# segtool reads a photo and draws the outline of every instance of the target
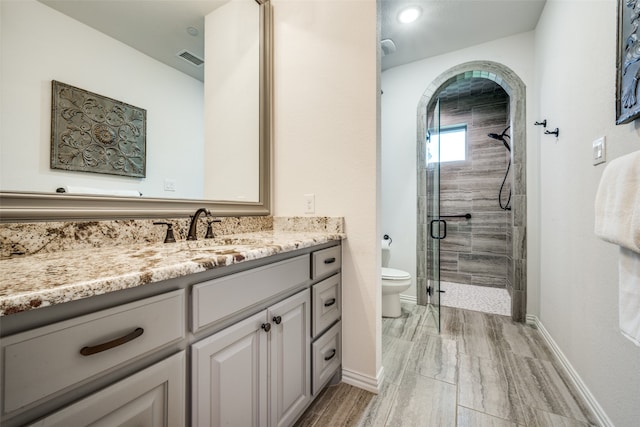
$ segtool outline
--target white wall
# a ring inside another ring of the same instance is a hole
[[[382,232],[390,235],[393,239],[390,266],[410,272],[416,278],[416,167],[417,107],[421,96],[435,78],[451,67],[470,61],[483,60],[498,62],[512,69],[523,81],[527,88],[527,110],[531,112],[535,104],[530,92],[534,82],[533,45],[535,39],[532,31],[389,69],[382,73],[382,183],[382,209],[381,214]],[[528,252],[528,312],[537,313],[538,265],[537,227],[538,169],[538,148],[535,138],[537,129],[527,122],[527,132]],[[416,297],[415,278],[414,286],[403,293],[410,297]],[[528,122],[533,121],[529,113]]]
[[[216,9],[205,17],[205,56],[207,60],[205,70],[205,141],[205,173],[204,198],[215,200],[244,201],[259,202],[259,153],[256,142],[260,139],[259,107],[260,81],[259,75],[260,65],[260,8],[254,1],[234,0]]]
[[[140,190],[145,196],[202,198],[203,106],[203,84],[34,0],[3,0],[1,21],[1,74],[0,187],[3,191],[34,191],[51,192],[63,185],[77,185],[108,189]],[[147,178],[139,179],[50,169],[51,80],[56,80],[136,106],[147,110]],[[178,192],[163,192],[164,178],[175,179]]]
[[[380,234],[377,209],[378,150],[377,137],[377,73],[376,0],[273,0],[275,69],[275,133],[273,161],[274,179],[274,216],[304,215],[304,194],[315,193],[315,216],[344,216],[348,238],[343,243],[343,369],[346,375],[373,387],[377,386],[376,378],[381,365],[380,336],[381,327],[380,290]]]
[[[551,128],[560,127],[560,139],[540,135],[541,159],[541,282],[540,319],[614,424],[619,427],[636,426],[640,417],[640,350],[618,333],[617,247],[599,240],[594,235],[594,201],[598,183],[605,165],[592,166],[592,141],[602,136],[607,137],[607,156],[610,160],[640,148],[640,131],[638,122],[617,127],[615,122],[616,1],[548,1],[536,31],[536,69],[539,104],[537,118],[547,118]]]

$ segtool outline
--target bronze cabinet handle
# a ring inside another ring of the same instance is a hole
[[[324,306],[327,307],[334,305],[336,302],[336,298],[332,298],[328,300],[324,304]]]
[[[278,325],[280,324],[282,320],[281,316],[274,316],[272,319],[274,323]]]
[[[269,323],[263,323],[261,326],[261,327],[265,332],[269,332],[271,328],[271,324]]]
[[[88,346],[84,347],[80,350],[80,354],[84,356],[88,356],[108,350],[119,346],[127,343],[141,336],[144,332],[143,328],[138,327],[133,331],[126,335],[108,342],[107,342],[93,346]]]
[[[335,262],[336,260],[335,256],[330,258],[324,260],[325,265],[326,264],[331,264]]]
[[[332,349],[332,351],[330,355],[329,356],[325,356],[324,359],[325,361],[329,361],[330,360],[334,357],[335,357],[336,353],[336,349]]]

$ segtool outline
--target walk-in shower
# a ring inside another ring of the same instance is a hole
[[[481,77],[466,79],[457,79],[436,91],[426,111],[427,135],[432,137],[426,141],[426,197],[418,206],[425,205],[426,250],[426,264],[417,273],[424,272],[431,303],[507,315],[511,313],[511,303],[508,289],[512,287],[513,259],[511,254],[513,217],[510,206],[511,175],[510,97],[497,82]],[[454,131],[460,135],[458,139],[451,138]]]
[[[444,283],[448,281],[465,286],[509,293],[512,320],[525,321],[527,292],[526,173],[525,153],[526,149],[525,114],[526,96],[524,83],[512,70],[501,64],[489,61],[471,61],[452,67],[441,74],[426,87],[418,105],[417,172],[418,176],[416,270],[417,297],[419,305],[430,303],[430,296],[426,291],[433,280],[429,261],[430,245],[439,247],[439,279]],[[432,109],[439,98],[441,102],[441,128],[451,127],[466,120],[467,125],[466,160],[441,164],[438,184],[440,190],[437,198],[430,191],[433,186],[429,184],[430,175],[427,163],[425,136],[432,128]],[[511,210],[503,210],[496,201],[496,192],[502,183],[509,161],[511,165],[503,193],[508,188],[512,190]],[[470,213],[472,218],[443,219],[448,223],[446,239],[436,232],[442,216]],[[437,218],[429,216],[428,206],[433,203],[438,205]],[[481,299],[465,294],[465,301]],[[451,297],[451,292],[444,290],[443,298]],[[490,132],[499,138],[489,139]]]

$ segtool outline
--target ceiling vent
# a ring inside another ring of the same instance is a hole
[[[183,59],[193,65],[197,67],[201,67],[204,63],[204,60],[200,58],[191,52],[190,52],[186,50],[181,50],[183,51],[178,52],[177,56]]]

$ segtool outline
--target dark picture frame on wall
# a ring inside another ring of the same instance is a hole
[[[640,101],[638,93],[638,83],[640,79],[640,33],[638,29],[640,25],[640,0],[618,0],[617,47],[616,121],[618,125],[631,122],[640,117]]]
[[[139,178],[144,178],[146,174],[146,110],[54,80],[52,84],[51,153],[51,168],[71,171],[96,173]]]

